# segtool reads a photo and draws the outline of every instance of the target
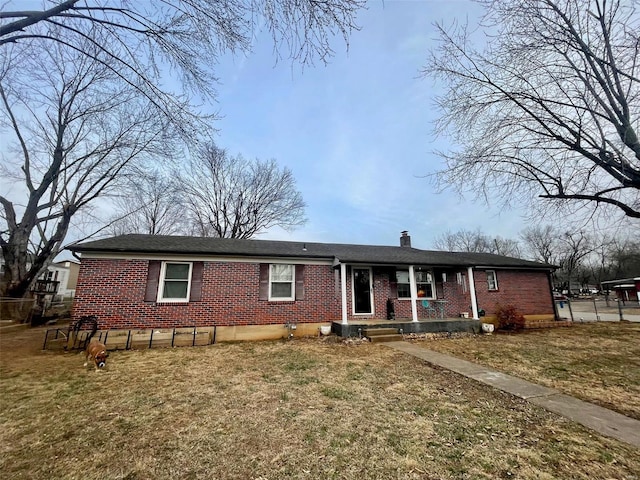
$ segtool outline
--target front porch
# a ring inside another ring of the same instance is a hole
[[[481,324],[480,320],[461,318],[445,318],[443,319],[422,319],[415,322],[409,319],[385,320],[387,319],[371,319],[353,320],[348,323],[332,322],[331,331],[341,337],[354,337],[361,336],[363,331],[367,329],[383,328],[387,329],[391,328],[395,329],[400,333],[430,333],[453,332],[462,332],[479,333],[481,328]]]

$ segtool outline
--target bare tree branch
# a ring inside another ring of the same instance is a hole
[[[483,232],[479,228],[473,231],[463,229],[456,232],[446,232],[435,239],[434,247],[442,250],[483,253],[490,253],[507,256],[516,257],[520,257],[521,253],[521,249],[518,241],[514,239],[503,238],[499,236],[492,238]]]
[[[184,173],[177,172],[181,190],[184,192],[196,233],[202,236],[214,236],[222,238],[249,238],[275,225],[289,230],[305,223],[304,212],[305,205],[300,194],[295,188],[295,180],[290,170],[279,168],[275,160],[265,161],[249,161],[240,156],[231,156],[223,149],[211,145],[202,149],[199,155],[191,160],[190,168]]]
[[[122,193],[116,197],[116,214],[109,228],[112,234],[117,235],[132,233],[138,233],[156,235],[187,234],[187,221],[185,217],[185,203],[184,196],[177,183],[157,170],[150,173],[135,171],[128,175],[127,184]]]
[[[640,218],[640,143],[637,132],[640,127],[640,77],[638,70],[638,52],[640,48],[640,17],[634,7],[617,0],[478,0],[487,10],[481,26],[491,33],[485,50],[474,49],[475,39],[467,26],[439,27],[441,44],[432,54],[423,73],[444,81],[446,91],[436,100],[442,114],[434,130],[450,138],[454,147],[448,152],[439,152],[446,162],[445,168],[433,176],[439,189],[453,187],[462,192],[473,191],[481,198],[490,198],[507,206],[515,202],[530,204],[532,197],[554,200],[559,205],[571,202],[576,205],[610,206],[632,218]]]
[[[149,61],[148,66],[166,62],[177,68],[184,83],[202,92],[212,93],[211,85],[214,78],[210,69],[222,51],[249,50],[256,32],[263,28],[270,33],[279,55],[284,50],[292,60],[310,65],[316,59],[326,62],[332,54],[331,39],[338,34],[348,43],[348,35],[357,27],[355,20],[357,12],[366,5],[364,0],[227,0],[223,2],[216,0],[166,0],[155,2],[132,2],[125,0],[97,0],[89,1],[67,0],[52,8],[42,11],[0,12],[0,45],[24,41],[32,36],[38,36],[47,24],[63,25],[71,32],[82,36],[89,26],[107,36],[110,40],[104,45],[107,52],[113,44],[120,50],[125,45],[133,49],[120,59],[124,68],[134,65],[134,73],[142,71],[140,62]],[[60,40],[53,35],[49,40],[53,43]]]
[[[331,57],[331,41],[337,34],[348,44],[348,34],[357,27],[355,17],[365,0],[159,0],[151,3],[126,0],[60,0],[55,7],[36,11],[0,11],[0,123],[14,139],[11,150],[3,145],[2,173],[25,186],[18,194],[0,196],[0,243],[5,266],[0,295],[27,296],[31,284],[59,251],[74,218],[90,209],[95,200],[117,190],[121,181],[146,163],[154,165],[181,156],[186,146],[195,150],[200,142],[207,142],[214,115],[204,115],[192,100],[196,95],[205,101],[215,99],[215,68],[220,54],[238,50],[248,51],[260,30],[269,31],[279,59],[283,54],[305,65]],[[263,196],[238,182],[242,198],[223,197],[220,211],[199,217],[206,228],[227,222],[233,235],[251,235],[271,225],[292,226],[302,221],[302,200],[286,189],[292,186],[292,175],[285,170],[279,178],[274,163],[262,166],[258,173],[274,179],[269,196]],[[168,75],[180,81],[171,91],[161,88]],[[265,203],[272,206],[268,213],[259,210]],[[284,202],[288,192],[293,203]]]
[[[38,50],[39,54],[23,55],[21,48],[12,52],[14,62],[19,60],[22,70],[7,68],[0,77],[0,86],[4,115],[0,117],[0,124],[12,129],[19,144],[16,154],[6,165],[22,172],[26,188],[25,202],[21,206],[4,195],[1,200],[7,227],[0,235],[5,267],[1,294],[20,297],[28,293],[31,284],[59,251],[75,214],[116,186],[123,173],[133,166],[146,161],[151,157],[159,160],[171,154],[172,146],[181,142],[173,123],[193,121],[178,111],[169,118],[104,66],[105,58],[98,61],[57,46],[50,50]]]

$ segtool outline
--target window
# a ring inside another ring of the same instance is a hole
[[[190,288],[191,284],[191,275],[192,263],[163,262],[160,277],[160,287],[158,290],[157,302],[185,302],[189,301]]]
[[[419,271],[421,270],[415,272],[417,293],[417,296],[423,298],[435,298],[433,284],[433,274],[429,271]]]
[[[202,300],[202,280],[204,268],[204,262],[200,261],[186,262],[177,262],[154,260],[149,260],[146,286],[144,296],[144,301],[149,303],[156,302],[176,302],[180,303],[193,302],[198,302]]]
[[[269,270],[269,300],[294,300],[295,271],[293,265],[281,264],[271,264]]]
[[[457,283],[462,286],[463,293],[467,293],[467,287],[466,278],[465,274],[461,272],[457,272],[456,275]]]
[[[486,272],[487,276],[488,290],[494,290],[492,291],[498,290],[497,276],[495,271],[493,270],[487,270]]]
[[[398,298],[410,298],[411,296],[409,275],[409,271],[405,270],[398,270],[396,273]]]
[[[423,270],[418,270],[414,272],[417,292],[417,296],[421,298],[435,298],[435,291],[433,283],[433,275],[431,271]],[[398,270],[396,272],[397,288],[398,298],[411,298],[409,270]]]

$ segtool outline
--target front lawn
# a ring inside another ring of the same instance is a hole
[[[511,396],[444,370],[431,368],[419,360],[376,344],[346,346],[334,340],[313,339],[120,352],[111,353],[106,371],[84,370],[82,357],[76,353],[41,352],[43,329],[0,334],[0,383],[2,403],[0,409],[0,470],[7,479],[286,479],[295,478],[318,479],[439,479],[482,478],[557,479],[632,478],[640,471],[640,453],[638,449],[596,433]]]
[[[640,420],[640,323],[614,322],[598,322],[594,323],[576,323],[570,327],[497,334],[432,341],[421,343],[426,348],[449,354],[485,365],[515,376],[559,390],[565,393],[619,412],[623,414]]]

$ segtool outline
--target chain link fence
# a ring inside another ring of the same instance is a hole
[[[35,299],[20,299],[0,297],[0,320],[3,324],[18,323],[30,323],[35,303]]]
[[[640,304],[635,301],[625,301],[613,297],[597,296],[590,296],[586,297],[576,297],[572,298],[556,299],[556,306],[558,314],[562,318],[578,322],[609,321],[625,321],[640,322]]]

